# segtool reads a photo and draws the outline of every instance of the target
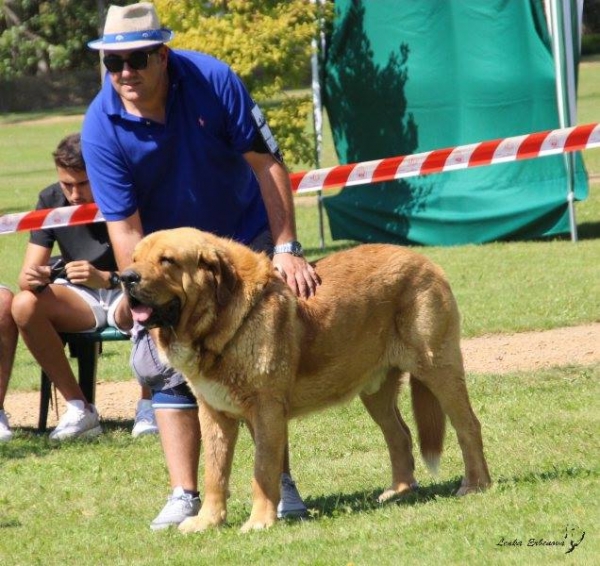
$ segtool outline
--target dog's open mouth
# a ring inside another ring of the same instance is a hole
[[[143,302],[129,293],[128,298],[133,320],[138,323],[147,328],[162,327],[174,327],[178,323],[181,310],[181,304],[179,298],[175,297],[163,305],[158,305],[148,304]]]

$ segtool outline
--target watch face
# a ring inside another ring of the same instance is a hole
[[[113,272],[112,272],[110,276],[110,283],[111,287],[115,288],[119,286],[120,284],[120,277],[117,273]]]

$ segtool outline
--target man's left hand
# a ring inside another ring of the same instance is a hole
[[[296,295],[302,298],[308,298],[314,295],[318,286],[320,283],[320,279],[312,266],[308,263],[304,257],[295,256],[290,253],[278,253],[273,258],[273,264],[278,275],[289,285]]]

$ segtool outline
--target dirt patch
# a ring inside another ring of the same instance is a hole
[[[578,365],[588,365],[600,363],[600,323],[581,326],[562,328],[541,332],[529,332],[513,334],[491,335],[465,340],[462,345],[467,373],[484,373],[503,374],[515,371],[531,371],[555,366]],[[132,420],[140,389],[135,380],[124,382],[97,382],[96,405],[103,419]],[[36,427],[39,407],[39,392],[13,392],[9,391],[5,405],[12,426]],[[55,410],[51,410],[48,421],[48,427],[54,427],[57,421]],[[58,398],[58,415],[64,413],[64,403]]]
[[[548,331],[484,336],[463,341],[462,347],[467,372],[504,374],[510,372],[536,370],[555,366],[576,365],[588,365],[600,362],[600,323],[580,326],[554,329]]]

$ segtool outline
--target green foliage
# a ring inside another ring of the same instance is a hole
[[[582,37],[581,52],[583,56],[596,54],[600,53],[600,33],[596,33],[592,34],[587,34]]]
[[[97,55],[87,48],[86,43],[91,39],[97,37],[100,17],[99,8],[105,2],[97,0],[5,0],[0,3],[0,81],[21,76],[43,74],[55,71],[83,68],[92,68],[98,63]],[[127,4],[128,0],[109,0],[113,4],[122,5]]]
[[[600,31],[600,0],[584,0],[583,7],[583,19],[584,31],[592,33],[596,33]]]
[[[23,75],[33,75],[56,70],[73,68],[86,63],[90,66],[92,59],[83,48],[83,37],[97,30],[97,13],[95,9],[95,0],[68,0],[19,2],[6,0],[0,8],[0,49],[0,78],[8,79]],[[90,14],[96,14],[95,18],[90,19]],[[77,30],[76,35],[70,32]]]
[[[164,24],[176,31],[173,47],[202,51],[227,62],[242,79],[255,99],[261,106],[289,165],[304,163],[314,164],[314,141],[308,127],[312,104],[309,93],[295,97],[288,91],[307,83],[310,75],[311,41],[318,31],[316,5],[304,0],[292,0],[284,2],[269,0],[238,0],[203,2],[188,0],[155,0],[155,4]]]

